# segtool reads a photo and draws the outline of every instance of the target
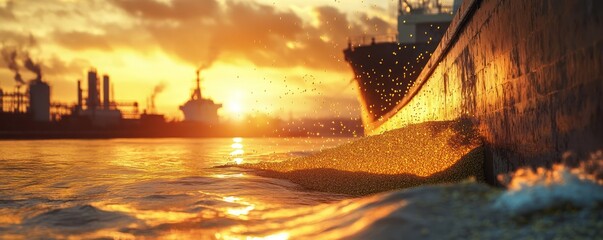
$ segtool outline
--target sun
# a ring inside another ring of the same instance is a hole
[[[233,118],[235,119],[239,119],[243,117],[244,112],[244,108],[241,102],[237,101],[230,101],[226,103],[225,104],[225,109],[228,115]]]

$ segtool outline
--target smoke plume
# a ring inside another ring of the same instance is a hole
[[[42,74],[40,64],[36,64],[31,58],[29,52],[27,50],[23,52],[24,64],[25,68],[32,72],[36,74],[36,81],[41,81],[42,79]],[[37,42],[35,38],[34,38],[32,34],[30,34],[28,38],[27,44],[26,47],[28,48],[32,48],[36,46]]]
[[[22,66],[26,69],[36,74],[36,78],[34,80],[38,81],[42,81],[42,75],[41,68],[40,64],[36,63],[32,60],[30,56],[29,49],[35,47],[37,43],[36,39],[30,34],[27,40],[22,39],[17,41],[17,43],[13,45],[2,45],[1,51],[2,58],[6,65],[9,70],[15,73],[14,79],[18,85],[22,85],[26,83],[22,78],[20,71],[20,67]]]
[[[15,73],[14,79],[17,83],[19,85],[25,84],[19,72],[19,65],[17,57],[18,56],[18,52],[16,48],[9,47],[3,46],[0,52],[1,52],[2,58],[3,60],[6,64],[9,70],[10,70]]]
[[[155,86],[153,90],[153,92],[151,96],[154,99],[156,95],[157,95],[164,91],[166,87],[166,86],[165,82],[161,82]]]
[[[29,54],[26,54],[25,57],[24,65],[27,69],[36,74],[36,81],[41,81],[42,79],[42,75],[40,65],[33,62],[32,60],[29,56]]]
[[[157,95],[164,91],[167,86],[165,82],[161,82],[155,86],[152,93],[150,97],[150,107],[149,105],[150,111],[154,113],[156,109],[155,106],[155,99]]]
[[[198,69],[197,67],[197,72],[200,72],[211,67],[211,66],[213,62],[212,62],[208,64],[203,64],[199,65]]]

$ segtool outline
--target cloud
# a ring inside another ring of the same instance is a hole
[[[314,14],[318,23],[314,25],[291,11],[280,11],[272,6],[253,2],[228,0],[220,3],[214,0],[199,1],[173,0],[170,5],[151,1],[144,1],[140,4],[133,4],[137,1],[125,1],[115,0],[115,4],[136,19],[140,20],[141,25],[164,51],[184,61],[194,64],[211,62],[218,58],[225,61],[247,60],[258,66],[278,67],[291,67],[302,66],[311,68],[344,71],[348,70],[346,65],[342,60],[342,51],[346,45],[348,37],[364,34],[385,34],[391,27],[387,22],[377,17],[370,18],[365,15],[355,16],[355,20],[335,8],[326,6],[314,8]]]
[[[83,69],[90,67],[90,63],[86,60],[82,59],[74,59],[67,61],[60,59],[56,54],[45,58],[32,53],[39,53],[38,44],[38,40],[31,34],[28,35],[16,32],[0,31],[0,49],[2,53],[2,61],[0,61],[0,68],[8,69],[16,73],[26,69],[29,69],[35,72],[41,71],[45,76],[68,76],[81,75]],[[21,82],[23,80],[16,80]]]
[[[152,50],[162,51],[174,58],[192,65],[210,64],[217,60],[228,62],[246,61],[260,67],[286,68],[301,67],[327,71],[348,72],[349,68],[343,60],[342,50],[347,47],[348,38],[363,35],[377,35],[389,33],[393,28],[386,18],[373,14],[347,14],[334,7],[326,6],[319,6],[311,8],[313,19],[309,19],[301,13],[251,1],[221,0],[205,0],[201,1],[175,0],[166,3],[152,0],[123,0],[71,2],[67,3],[56,0],[50,0],[35,8],[40,17],[60,15],[67,16],[63,24],[55,22],[39,30],[44,36],[40,39],[44,44],[53,43],[60,47],[76,51],[93,50],[112,52],[121,48],[146,54]],[[1,10],[7,15],[14,16],[15,8],[24,8],[28,5],[15,5],[9,2]],[[0,27],[0,36],[19,35],[9,30]],[[98,14],[87,14],[98,8]],[[30,17],[26,24],[32,24]],[[43,6],[47,11],[39,11]],[[64,14],[65,10],[72,14]]]
[[[77,31],[65,32],[58,31],[53,34],[53,39],[61,45],[74,50],[96,49],[103,50],[112,50],[112,45],[117,41],[111,41],[107,36],[103,35],[96,35],[91,33],[83,32],[75,32]]]
[[[218,9],[218,3],[213,0],[194,1],[190,0],[178,0],[167,3],[145,0],[112,0],[114,4],[132,15],[146,19],[162,20],[169,19],[180,20],[193,19],[201,17],[205,17],[213,15]]]
[[[6,2],[5,6],[0,6],[0,20],[5,21],[12,21],[16,20],[16,18],[12,11],[14,7],[14,3],[13,1],[9,1],[7,2]]]
[[[78,58],[67,61],[61,60],[58,56],[54,55],[51,58],[45,59],[41,61],[42,66],[41,66],[43,74],[47,76],[51,76],[56,77],[60,76],[63,77],[67,76],[72,77],[81,77],[82,73],[93,65],[87,60]]]
[[[0,44],[3,45],[15,45],[24,44],[28,42],[30,38],[30,35],[20,32],[4,30],[0,29]]]

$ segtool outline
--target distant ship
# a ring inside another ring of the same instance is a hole
[[[456,9],[460,1],[455,0],[453,6],[444,6],[439,1],[428,0],[412,1],[400,0],[398,7],[398,34],[396,38],[371,37],[368,43],[365,37],[358,39],[350,39],[348,46],[344,51],[345,60],[349,63],[353,70],[360,92],[360,97],[363,114],[363,122],[365,126],[380,120],[400,102],[416,79],[439,43],[453,17],[453,9]]]
[[[200,86],[200,68],[196,72],[197,77],[196,80],[196,87],[193,91],[191,98],[187,102],[178,108],[184,113],[184,121],[191,122],[203,123],[208,124],[214,124],[219,122],[217,111],[222,107],[222,104],[216,104],[213,100],[202,97]]]

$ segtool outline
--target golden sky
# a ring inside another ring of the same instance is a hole
[[[183,118],[177,107],[187,101],[193,87],[196,69],[202,65],[209,66],[202,73],[202,94],[225,106],[220,114],[226,118],[252,113],[265,113],[281,117],[358,117],[360,112],[353,83],[349,84],[353,76],[351,69],[343,60],[342,50],[346,47],[348,36],[391,34],[395,33],[395,0],[367,1],[343,0],[154,0],[0,0],[0,43],[4,46],[15,46],[27,50],[32,58],[41,64],[44,78],[52,87],[52,101],[76,103],[76,80],[85,78],[85,72],[93,66],[101,74],[110,74],[114,87],[115,97],[118,102],[138,101],[144,110],[146,100],[157,85],[164,84],[166,89],[155,98],[158,111],[171,117]],[[0,87],[6,91],[14,89],[15,82],[4,61],[0,61]],[[35,75],[24,73],[24,80],[32,79]]]

